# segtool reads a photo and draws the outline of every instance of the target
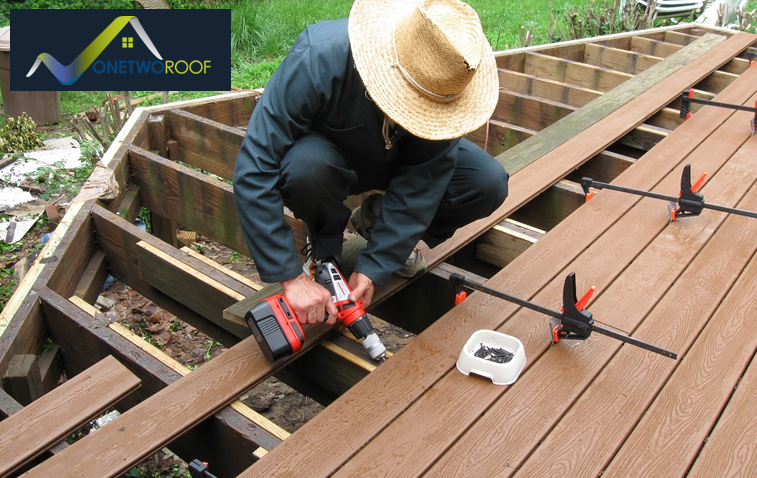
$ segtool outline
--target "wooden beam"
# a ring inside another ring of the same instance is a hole
[[[664,79],[668,78],[680,71],[697,71],[693,75],[686,79],[683,84],[699,81],[709,73],[709,68],[698,70],[685,67],[704,63],[707,59],[707,65],[718,66],[727,61],[729,57],[715,56],[720,49],[716,48],[723,40],[722,36],[706,36],[696,43],[667,58],[664,62],[659,63],[642,74],[636,76],[626,82],[624,87],[604,95],[562,120],[548,127],[544,131],[550,131],[509,150],[499,158],[506,165],[506,169],[512,172],[521,168],[518,164],[522,161],[529,162],[576,135],[576,128],[585,129],[637,98],[654,91],[654,85],[665,84]],[[679,90],[681,83],[666,93],[662,100],[668,102],[679,96],[679,92],[673,94],[672,90]],[[637,125],[658,110],[656,106],[652,112],[646,112]],[[616,138],[606,138],[608,144],[614,142]],[[739,42],[735,50],[741,48]],[[656,105],[661,101],[655,101]]]
[[[129,160],[134,180],[139,186],[143,204],[151,211],[248,256],[249,252],[240,226],[235,204],[232,186],[139,148],[129,149]],[[304,245],[304,233],[302,239]]]
[[[178,373],[141,349],[110,327],[109,322],[103,315],[95,312],[90,306],[88,312],[45,287],[40,292],[41,304],[49,324],[51,335],[56,342],[63,343],[67,368],[71,375],[89,367],[97,361],[112,354],[142,380],[142,387],[122,402],[122,412],[149,398],[182,376]],[[243,468],[255,461],[251,454],[259,447],[272,448],[281,441],[234,410],[227,407],[171,443],[171,450],[188,460],[198,458],[211,461],[220,476],[234,476]]]
[[[535,131],[510,124],[494,119],[490,119],[486,125],[467,135],[467,138],[486,150],[491,155],[496,156],[534,135]]]
[[[585,203],[585,196],[580,185],[568,180],[561,180],[518,210],[513,213],[511,217],[515,220],[544,231],[549,231]]]
[[[9,362],[14,355],[30,353],[37,354],[44,339],[44,321],[39,308],[39,301],[29,300],[29,296],[34,297],[34,293],[48,280],[54,268],[59,267],[61,263],[60,259],[72,244],[73,240],[81,237],[76,234],[81,225],[90,221],[88,208],[82,203],[74,203],[70,205],[65,215],[27,273],[17,286],[16,290],[0,314],[0,375],[5,373]]]
[[[0,462],[0,475],[4,476],[16,470],[63,439],[69,434],[139,387],[141,381],[114,358],[108,357],[92,367],[68,380],[54,391],[0,422],[0,448],[4,457]]]
[[[179,143],[179,159],[190,165],[219,176],[228,180],[232,180],[238,153],[245,136],[245,132],[217,121],[211,120],[198,115],[177,109],[167,111],[170,138]]]
[[[669,56],[681,49],[680,45],[673,44],[662,41],[652,39],[639,36],[637,37],[632,37],[629,50],[646,55],[664,58]]]
[[[143,280],[175,300],[238,337],[249,334],[248,325],[243,322],[225,320],[222,316],[223,310],[234,303],[244,299],[245,295],[237,292],[221,283],[212,279],[187,265],[185,261],[179,258],[180,251],[170,254],[141,240],[136,246],[138,253],[140,272]]]
[[[105,254],[101,251],[94,251],[75,289],[74,294],[80,297],[90,304],[94,303],[102,290],[103,286],[108,274]]]
[[[139,241],[158,242],[154,237],[128,222],[99,206],[94,206],[92,210],[92,217],[94,224],[95,234],[98,244],[105,252],[108,260],[109,270],[112,275],[134,289],[142,295],[170,312],[220,343],[229,345],[237,342],[238,338],[224,329],[214,324],[192,310],[174,300],[142,279],[139,267],[139,252],[136,245]]]
[[[164,114],[149,115],[147,120],[149,140],[149,149],[164,157],[168,157],[167,141],[168,137],[167,133],[166,118]]]
[[[560,59],[539,53],[527,53],[526,62],[523,73],[599,91],[606,92],[630,79],[632,75],[577,62]]]
[[[739,76],[734,74],[718,71],[716,71],[701,81],[697,83],[694,87],[699,90],[706,91],[715,94],[717,94],[721,92],[735,80]]]
[[[486,232],[476,243],[477,251],[477,257],[496,266],[503,268],[534,244],[544,235],[544,231],[536,232],[534,228],[511,219],[507,219]]]
[[[631,157],[606,150],[592,158],[574,171],[567,175],[565,179],[578,183],[584,177],[590,177],[599,181],[610,183],[612,181],[634,163],[636,159]]]
[[[173,103],[168,106],[159,105],[148,109],[148,111],[165,112],[170,109],[181,109],[189,113],[207,118],[212,118],[216,121],[232,127],[241,126],[246,126],[261,94],[261,91],[248,91],[230,95],[228,94],[196,100],[184,101],[186,102]]]
[[[596,44],[587,44],[586,51],[583,61],[590,65],[609,69],[633,75],[635,75],[649,68],[663,60],[659,57],[646,55],[621,49],[604,46]]]
[[[498,74],[501,87],[504,87],[513,92],[542,98],[576,107],[581,107],[600,96],[602,92],[574,85],[570,85],[559,81],[542,78],[536,76],[505,69],[499,69]]]
[[[539,131],[561,119],[577,109],[561,103],[508,90],[499,93],[499,101],[491,118],[528,130]]]
[[[44,393],[37,356],[33,354],[26,354],[22,355],[15,355],[10,361],[8,368],[3,377],[3,385],[5,390],[17,401],[22,405],[26,406],[41,397]]]
[[[123,218],[129,222],[133,222],[138,216],[141,210],[142,206],[139,190],[136,186],[131,185],[127,187],[127,189],[120,203],[114,212],[119,216]]]

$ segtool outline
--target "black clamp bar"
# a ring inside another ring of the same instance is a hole
[[[562,339],[575,340],[586,340],[593,331],[644,349],[673,359],[677,359],[676,353],[648,343],[627,335],[596,325],[591,313],[584,309],[595,288],[591,288],[580,301],[576,301],[576,282],[574,273],[570,273],[566,278],[563,289],[563,309],[559,312],[510,295],[485,286],[477,282],[472,281],[457,273],[453,273],[448,277],[456,295],[455,301],[456,305],[466,298],[467,294],[463,289],[466,287],[477,290],[549,316],[553,318],[551,322],[554,342],[558,342]]]
[[[677,217],[698,216],[704,208],[753,218],[757,218],[757,213],[740,209],[705,203],[703,195],[697,191],[702,187],[707,173],[702,175],[695,185],[691,186],[691,165],[687,164],[683,170],[681,180],[681,190],[678,197],[614,185],[607,183],[596,181],[588,177],[581,178],[580,183],[586,195],[587,201],[595,195],[588,188],[606,189],[668,201],[671,214],[671,220],[675,221]]]
[[[691,103],[695,103],[712,106],[727,108],[737,110],[753,112],[754,116],[750,121],[750,129],[752,136],[757,130],[757,101],[755,101],[755,107],[751,107],[740,105],[719,102],[699,99],[693,97],[694,91],[693,88],[682,93],[681,104],[680,117],[684,119],[688,119],[692,116],[691,107]]]

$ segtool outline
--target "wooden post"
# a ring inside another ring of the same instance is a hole
[[[28,405],[43,395],[43,388],[38,361],[36,356],[32,354],[25,354],[23,355],[17,355],[12,358],[4,378],[4,388],[14,399],[24,406]]]

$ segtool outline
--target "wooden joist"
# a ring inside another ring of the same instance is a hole
[[[138,292],[142,295],[222,344],[232,344],[237,342],[238,338],[223,328],[207,320],[202,316],[151,285],[142,279],[139,264],[139,251],[136,246],[139,241],[154,242],[157,240],[139,228],[103,208],[95,205],[91,211],[96,240],[107,256],[109,271],[113,276]]]
[[[172,109],[167,112],[170,138],[179,143],[179,160],[228,180],[232,179],[238,153],[245,135],[244,131],[204,117],[178,109]]]
[[[6,476],[48,449],[72,432],[139,387],[141,381],[113,357],[108,357],[67,381],[54,391],[35,401],[23,409],[0,422],[0,448],[3,458],[0,462],[0,476]]]

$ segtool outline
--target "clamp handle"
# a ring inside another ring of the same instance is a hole
[[[585,340],[590,336],[594,322],[592,314],[584,309],[597,287],[592,286],[579,301],[576,294],[576,284],[575,273],[571,272],[565,279],[563,290],[563,299],[562,318],[551,320],[553,337],[554,342],[558,342],[562,339],[577,340]]]
[[[692,116],[691,107],[691,100],[693,97],[694,91],[693,87],[687,91],[684,91],[682,96],[681,103],[680,117],[683,119],[688,119]]]
[[[691,182],[691,165],[687,164],[683,170],[681,180],[681,189],[676,207],[671,208],[671,220],[675,221],[677,217],[694,216],[699,215],[704,207],[704,196],[697,191],[702,187],[707,176],[706,171],[692,187]]]
[[[584,192],[585,196],[585,202],[587,202],[594,197],[595,193],[592,191],[590,191],[590,187],[592,186],[594,182],[593,178],[587,177],[581,177],[580,184]]]

